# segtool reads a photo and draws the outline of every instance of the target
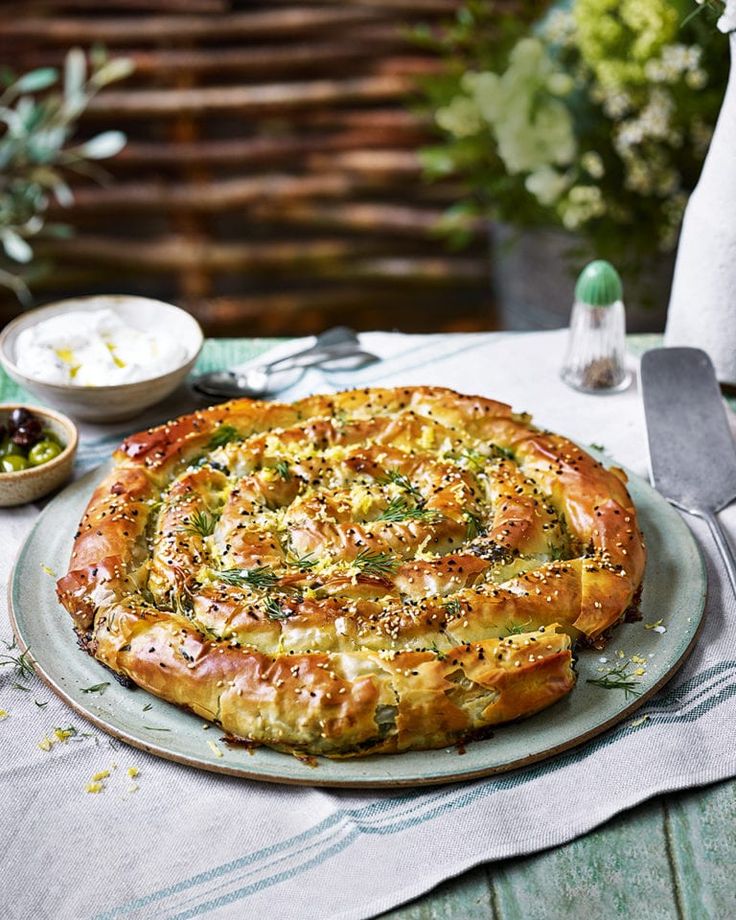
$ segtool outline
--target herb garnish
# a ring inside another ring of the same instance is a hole
[[[232,425],[226,424],[222,424],[216,429],[207,445],[208,449],[213,449],[221,447],[240,437],[238,431]]]
[[[463,611],[461,600],[456,599],[452,599],[442,606],[443,608],[450,617],[458,617]]]
[[[190,515],[187,525],[182,529],[189,533],[196,534],[204,538],[213,534],[217,523],[217,518],[212,514],[206,511],[196,511]]]
[[[309,571],[317,565],[319,560],[315,559],[312,553],[308,553],[301,557],[295,556],[290,556],[286,558],[287,565],[292,566],[302,571]]]
[[[514,624],[506,624],[506,636],[523,634],[529,631],[529,627],[532,621],[528,620],[523,624],[518,623]]]
[[[233,568],[217,572],[217,577],[227,584],[240,587],[247,587],[267,589],[276,585],[279,579],[273,572],[269,566],[259,566],[251,569]]]
[[[392,483],[397,485],[413,496],[417,501],[422,501],[422,495],[418,488],[411,483],[407,476],[396,471],[389,470],[384,472],[384,476],[378,480],[383,484]]]
[[[399,561],[390,553],[382,552],[375,552],[365,549],[358,554],[352,562],[357,567],[365,574],[379,577],[395,573]]]
[[[7,654],[0,655],[0,667],[12,665],[16,675],[23,679],[27,679],[32,678],[35,674],[30,656],[30,648],[19,655]],[[11,643],[3,642],[6,648],[9,652],[17,648],[14,639]]]
[[[600,678],[592,679],[588,678],[586,682],[605,689],[620,689],[624,691],[626,700],[631,696],[638,696],[640,692],[636,688],[638,685],[638,681],[634,679],[632,673],[628,671],[629,663],[623,662],[615,668],[611,669],[606,675]]]
[[[449,454],[454,459],[461,460],[465,460],[468,469],[475,473],[482,472],[490,461],[489,457],[472,448],[463,448],[457,455]]]
[[[515,455],[511,450],[504,448],[494,443],[492,446],[493,455],[501,459],[515,460]]]
[[[280,460],[275,464],[274,469],[279,476],[283,479],[287,481],[291,480],[291,472],[290,467],[288,461],[284,460]]]
[[[442,516],[440,512],[429,509],[419,504],[411,505],[407,499],[398,497],[391,500],[385,509],[378,515],[377,520],[381,520],[395,522],[400,522],[408,520],[424,520],[430,523],[435,523],[440,520]]]
[[[265,611],[268,618],[272,620],[283,620],[287,619],[293,615],[293,611],[287,608],[283,608],[277,600],[272,597],[267,597],[265,604]]]
[[[485,528],[481,518],[468,510],[463,510],[463,516],[466,521],[466,540],[472,540],[481,535],[485,532]]]
[[[108,682],[103,682],[91,686],[86,688],[82,688],[82,693],[96,693],[103,694],[107,687],[111,684]]]

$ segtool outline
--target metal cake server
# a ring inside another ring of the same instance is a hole
[[[736,500],[736,448],[712,362],[705,352],[697,348],[677,347],[650,350],[643,355],[641,363],[641,386],[647,427],[652,484],[675,506],[706,521],[726,567],[732,587],[736,594],[736,559],[733,548],[717,517],[718,512]]]

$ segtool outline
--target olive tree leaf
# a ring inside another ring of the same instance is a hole
[[[87,73],[86,57],[83,51],[79,48],[72,48],[66,55],[64,67],[64,93],[66,101],[72,101],[76,102],[80,97],[84,98],[84,90]]]
[[[135,68],[135,64],[132,60],[125,58],[116,58],[106,62],[91,77],[90,83],[99,88],[104,86],[112,82],[123,79],[131,74]]]
[[[59,205],[63,207],[68,207],[73,204],[74,198],[71,189],[65,181],[59,178],[53,185],[53,193]]]
[[[126,137],[123,132],[116,130],[109,130],[99,134],[87,141],[76,149],[78,153],[85,157],[92,159],[102,159],[114,156],[122,150],[126,142]]]
[[[29,244],[20,236],[16,232],[9,228],[2,229],[2,241],[5,252],[10,259],[20,263],[26,263],[30,261],[33,256],[33,251]]]
[[[58,72],[56,68],[50,67],[42,67],[31,71],[22,76],[10,86],[8,91],[14,96],[26,93],[31,93],[41,91],[53,85],[58,80]]]

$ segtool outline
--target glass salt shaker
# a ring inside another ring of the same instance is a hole
[[[620,276],[611,264],[603,260],[597,260],[588,264],[581,273],[575,286],[575,299],[571,316],[567,352],[560,376],[569,386],[582,392],[599,394],[619,392],[627,388],[631,381],[631,374],[625,367],[625,312],[622,296],[623,291]]]

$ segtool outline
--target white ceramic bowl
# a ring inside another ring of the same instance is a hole
[[[100,422],[111,422],[130,418],[162,400],[175,390],[193,367],[203,344],[203,335],[200,326],[192,316],[176,306],[148,298],[129,295],[95,295],[61,301],[23,313],[7,325],[0,335],[0,363],[11,378],[40,399],[77,419]],[[93,311],[107,309],[116,313],[128,324],[143,331],[173,338],[185,348],[186,357],[180,366],[163,374],[137,382],[103,386],[77,386],[69,384],[52,384],[34,379],[21,372],[16,365],[16,342],[21,331],[53,316],[73,311]]]
[[[16,506],[37,500],[60,486],[71,477],[78,441],[78,433],[72,421],[63,415],[41,407],[29,405],[24,407],[30,410],[42,423],[44,428],[51,430],[59,439],[64,446],[61,453],[46,463],[20,471],[7,473],[0,472],[0,507]],[[0,404],[0,424],[5,424],[13,409],[22,407],[19,403]]]

